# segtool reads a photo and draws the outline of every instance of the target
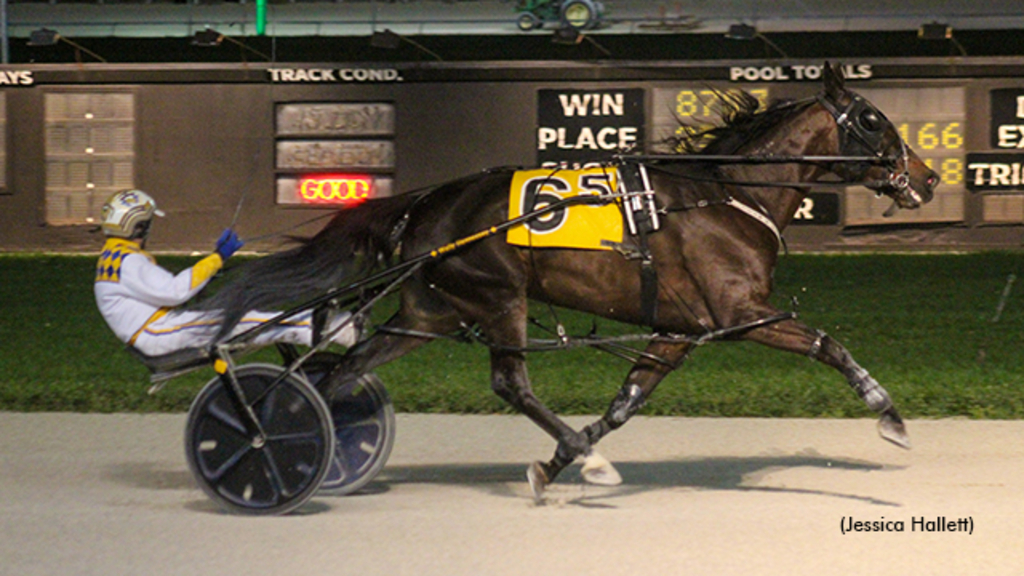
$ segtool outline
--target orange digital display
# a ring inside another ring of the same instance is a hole
[[[359,174],[320,174],[303,176],[298,180],[298,199],[304,204],[333,204],[350,205],[359,203],[370,197],[373,189],[374,179],[373,175]]]

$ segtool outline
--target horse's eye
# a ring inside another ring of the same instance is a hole
[[[882,128],[882,122],[878,114],[873,110],[868,109],[860,113],[859,120],[861,127],[870,132],[876,132]]]

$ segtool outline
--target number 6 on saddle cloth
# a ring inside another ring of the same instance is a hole
[[[656,313],[657,277],[646,238],[661,227],[646,167],[642,163],[625,161],[615,166],[600,166],[578,170],[540,169],[515,172],[510,189],[509,216],[510,221],[570,197],[587,195],[616,197],[617,201],[604,204],[584,204],[553,211],[507,231],[507,242],[518,246],[572,248],[598,250],[616,250],[628,257],[641,260],[641,296],[645,324],[653,324]],[[628,230],[633,239],[631,243],[624,242],[624,228]]]

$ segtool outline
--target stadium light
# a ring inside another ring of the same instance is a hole
[[[259,56],[269,61],[273,61],[273,58],[251,47],[240,41],[230,37],[210,28],[195,32],[191,44],[196,46],[209,47],[216,47],[221,45],[223,41],[227,41]]]
[[[585,35],[577,29],[567,26],[563,26],[554,31],[552,39],[552,43],[562,45],[577,45],[585,41],[592,45],[606,56],[611,57],[613,53],[593,39],[590,35]]]
[[[61,35],[55,30],[46,28],[42,28],[31,32],[27,45],[32,47],[47,46],[52,46],[62,42],[66,43],[75,48],[77,58],[80,62],[80,52],[84,52],[96,59],[104,63],[108,61],[101,56],[73,41],[72,41]]]
[[[427,48],[421,44],[406,37],[398,34],[388,29],[381,31],[374,31],[370,38],[370,47],[393,50],[399,48],[403,41],[430,55],[439,61],[443,61],[443,58],[435,52]]]
[[[763,43],[776,51],[784,58],[789,58],[787,54],[773,42],[766,37],[761,33],[757,31],[756,26],[740,23],[731,25],[725,35],[729,39],[745,41],[760,39]]]
[[[962,56],[968,56],[965,49],[954,36],[952,27],[947,24],[936,22],[931,23],[923,24],[918,31],[918,35],[921,40],[932,41],[937,41],[948,40],[956,47]]]

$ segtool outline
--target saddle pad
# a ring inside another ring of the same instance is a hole
[[[507,231],[507,243],[520,246],[611,250],[613,245],[623,242],[623,220],[618,201],[600,205],[574,205],[550,212]],[[581,170],[542,169],[515,171],[511,184],[509,203],[509,219],[513,219],[563,199],[579,195],[611,195],[618,188],[618,171],[611,167],[597,167]]]

